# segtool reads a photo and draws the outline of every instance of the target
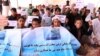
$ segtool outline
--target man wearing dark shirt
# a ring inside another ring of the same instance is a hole
[[[17,12],[16,8],[12,8],[11,11],[11,16],[8,16],[8,20],[17,20],[17,17],[21,16],[17,14]]]
[[[69,21],[68,24],[70,27],[73,27],[74,25],[75,18],[80,17],[78,16],[82,16],[77,12],[77,9],[74,9],[69,13],[67,15]]]

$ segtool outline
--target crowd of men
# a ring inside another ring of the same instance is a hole
[[[47,6],[43,5],[39,5],[35,7],[32,6],[32,4],[29,4],[29,8],[28,9],[24,9],[21,7],[17,8],[19,9],[15,8],[11,8],[11,15],[6,17],[9,19],[7,20],[12,21],[17,21],[17,25],[15,26],[9,26],[9,23],[7,24],[8,25],[3,28],[6,29],[14,29],[16,28],[21,29],[26,28],[30,28],[30,30],[31,30],[38,27],[47,27],[45,26],[59,27],[61,26],[66,28],[66,30],[67,30],[76,37],[76,39],[80,42],[82,47],[85,45],[91,46],[92,47],[97,46],[95,47],[100,47],[100,29],[99,31],[100,25],[100,8],[97,9],[97,11],[95,7],[91,13],[90,9],[87,9],[87,6],[83,7],[80,11],[79,9],[75,7],[75,4],[71,6],[66,6],[65,4],[62,8],[58,5],[51,5]],[[86,55],[87,53],[87,48],[86,50],[84,46],[83,50],[82,48],[80,48],[77,50],[77,54],[82,55]],[[35,17],[34,17],[30,23],[26,23],[29,16],[37,16]],[[65,19],[63,23],[59,16],[56,15],[62,15],[66,16],[66,19]]]

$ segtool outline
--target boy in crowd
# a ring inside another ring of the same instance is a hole
[[[37,27],[41,27],[41,20],[37,19],[39,18],[34,18],[32,21],[32,29],[36,28]]]
[[[23,16],[19,16],[21,17],[18,17],[17,22],[17,27],[15,28],[23,29],[21,28],[26,28],[25,25],[25,20],[26,20]]]
[[[61,10],[58,6],[58,8],[55,8],[54,13],[54,15],[61,15]]]
[[[41,18],[40,13],[38,9],[33,9],[32,12],[32,16],[38,16],[41,21]]]
[[[21,16],[17,14],[17,12],[16,8],[12,8],[11,10],[11,14],[12,15],[8,16],[8,20],[17,20],[17,17]]]
[[[89,36],[91,35],[92,31],[92,29],[90,27],[87,31],[86,29],[83,25],[83,21],[81,17],[77,17],[75,20],[74,25],[71,29],[71,32],[81,44],[81,47],[83,47],[83,48],[80,48],[77,52],[79,55],[86,55],[86,54],[88,50],[86,50],[86,48],[85,47],[87,47],[83,45],[88,45],[86,44],[90,45]]]

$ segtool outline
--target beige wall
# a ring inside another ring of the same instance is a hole
[[[47,4],[45,5],[49,4],[53,4],[56,5],[54,4],[62,5],[66,4],[66,1],[68,0],[32,0],[32,3],[34,5]],[[31,2],[31,0],[18,0],[18,2],[19,6],[26,7],[28,7],[28,3],[29,5]],[[90,0],[92,1],[88,0],[83,0],[83,1],[86,6],[88,3],[92,3],[96,5],[97,6],[99,6],[100,4],[100,0]],[[17,7],[17,0],[11,0],[11,6],[13,7]],[[70,3],[72,4],[77,2],[75,1],[79,1],[77,0],[70,0],[71,2]],[[78,0],[81,1],[82,1],[82,0]]]

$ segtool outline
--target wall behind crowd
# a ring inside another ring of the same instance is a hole
[[[11,0],[11,7],[18,7],[19,6],[24,7],[28,7],[28,6],[31,2],[34,6],[38,5],[42,4],[41,5],[45,4],[44,5],[52,4],[53,5],[57,5],[58,4],[59,5],[66,4],[66,0]],[[74,1],[76,0],[72,0],[71,4],[72,3],[76,2]]]
[[[24,7],[28,7],[28,6],[31,2],[34,6],[42,4],[46,5],[50,4],[57,5],[55,4],[62,5],[66,4],[66,1],[68,0],[10,0],[11,4],[11,7],[16,7],[17,8],[19,6]],[[77,3],[77,2],[80,3],[84,3],[84,5],[87,5],[89,3],[95,4],[96,7],[99,7],[100,5],[100,0],[90,0],[92,1],[88,0],[69,0],[70,2],[70,4]]]

